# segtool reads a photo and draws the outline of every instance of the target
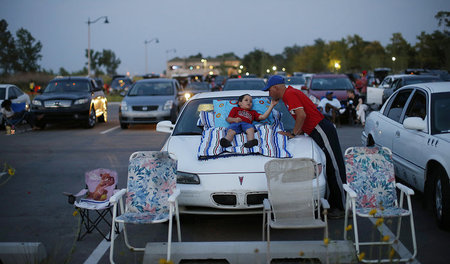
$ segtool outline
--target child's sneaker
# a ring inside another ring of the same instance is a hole
[[[244,146],[244,147],[248,148],[252,148],[253,146],[257,146],[258,144],[258,140],[256,139],[252,139],[254,140],[251,140],[245,143]]]
[[[222,138],[220,141],[220,145],[224,148],[230,147],[232,145],[230,141],[225,138]]]

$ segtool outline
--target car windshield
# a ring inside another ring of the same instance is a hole
[[[200,111],[213,111],[213,100],[227,100],[238,99],[235,97],[216,97],[214,98],[206,98],[193,100],[189,101],[180,116],[177,122],[174,130],[173,135],[202,135],[203,128],[197,126]],[[282,113],[282,122],[284,126],[285,130],[289,131],[293,129],[295,121],[294,120],[283,103],[279,103],[273,108]]]
[[[312,79],[311,88],[313,90],[346,90],[353,89],[353,85],[352,84],[348,78],[322,78],[318,77],[320,78],[314,78]]]
[[[123,88],[124,87],[129,86],[133,83],[132,82],[130,79],[126,78],[120,79],[121,78],[118,78],[114,79],[111,83],[111,87],[116,88],[114,87],[119,87]]]
[[[224,91],[235,90],[262,90],[265,86],[265,82],[262,80],[248,80],[238,79],[240,80],[226,82],[226,83],[223,89]]]
[[[284,80],[286,80],[286,84],[297,85],[301,85],[305,84],[305,78],[301,77],[289,77]]]
[[[51,93],[70,93],[89,92],[90,90],[90,86],[88,80],[73,80],[67,79],[69,80],[61,80],[51,81],[48,85],[43,92],[44,94]]]
[[[444,93],[436,93],[432,94],[431,101],[431,128],[431,133],[433,134],[450,133],[450,119],[447,114],[450,113],[450,92],[446,92]]]
[[[208,91],[210,90],[209,83],[203,82],[194,82],[189,84],[188,84],[185,89],[185,90],[194,91]]]
[[[4,88],[0,88],[0,100],[4,100],[6,96],[6,89]]]
[[[137,82],[130,90],[128,94],[128,96],[153,96],[172,95],[174,94],[174,90],[171,82]]]

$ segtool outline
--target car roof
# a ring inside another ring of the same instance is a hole
[[[315,74],[311,77],[315,79],[316,78],[348,78],[348,76],[344,74]]]
[[[264,81],[264,79],[260,78],[233,78],[226,80],[232,82],[241,81]]]
[[[442,81],[444,82],[439,82],[421,83],[409,85],[402,87],[403,88],[401,89],[410,87],[408,88],[414,87],[426,89],[433,93],[450,92],[450,82],[446,82]]]
[[[16,86],[12,84],[0,84],[0,88],[6,88],[12,86]]]
[[[172,82],[176,81],[175,79],[161,78],[153,78],[149,79],[145,79],[139,80],[136,82]]]
[[[77,76],[69,76],[67,77],[58,77],[51,80],[52,81],[69,80],[93,80],[93,79],[89,77]]]
[[[263,96],[268,96],[269,94],[268,92],[255,90],[233,90],[229,91],[211,92],[208,92],[197,94],[192,97],[192,99],[216,98],[225,97],[236,97],[236,99],[240,96],[244,94],[248,94],[252,96],[252,97]]]

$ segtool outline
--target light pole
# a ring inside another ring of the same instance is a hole
[[[157,38],[153,38],[149,40],[145,40],[144,42],[145,46],[145,73],[143,74],[147,74],[148,72],[148,57],[147,44],[151,43],[152,41],[156,41],[154,42],[159,43],[159,39]]]
[[[105,18],[104,23],[107,24],[109,23],[108,18],[107,16],[102,16],[98,18],[92,21],[91,21],[89,17],[87,22],[86,22],[88,25],[88,76],[90,76],[91,61],[90,44],[90,24],[92,24],[98,22],[100,19]]]

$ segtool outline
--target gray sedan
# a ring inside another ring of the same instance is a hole
[[[131,124],[141,124],[156,123],[162,120],[170,120],[174,123],[176,120],[178,112],[178,100],[177,95],[180,90],[180,86],[177,80],[173,79],[146,79],[135,82],[122,101],[119,110],[119,119],[121,128],[126,129]]]

